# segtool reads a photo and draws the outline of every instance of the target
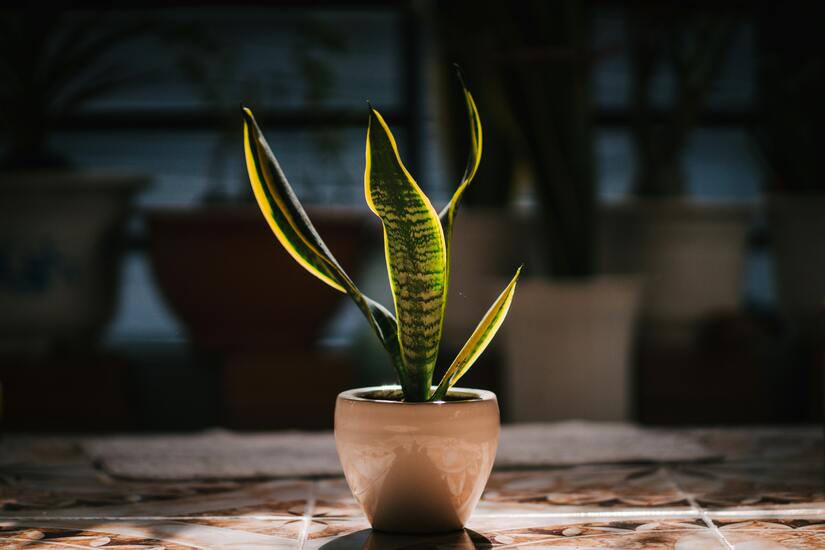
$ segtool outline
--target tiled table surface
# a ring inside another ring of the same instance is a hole
[[[330,549],[462,548],[588,549],[592,548],[715,549],[765,550],[825,548],[825,476],[821,435],[816,429],[708,432],[707,442],[733,458],[724,461],[686,464],[591,465],[493,473],[483,497],[465,532],[443,536],[402,537],[372,533],[342,479],[237,481],[160,483],[117,480],[93,467],[73,440],[9,437],[0,445],[0,548],[53,549],[65,548],[176,549],[203,548]]]

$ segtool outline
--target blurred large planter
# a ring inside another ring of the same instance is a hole
[[[451,259],[449,294],[444,326],[443,345],[456,353],[463,345],[500,291],[496,286],[501,278],[511,277],[516,267],[524,261],[520,253],[524,245],[520,240],[516,217],[503,209],[483,208],[463,208],[456,217],[450,249]]]
[[[776,283],[780,309],[787,315],[795,317],[810,315],[825,308],[825,193],[809,193],[789,194],[773,194],[767,198],[767,212],[774,251]]]
[[[42,172],[3,173],[0,177],[0,330],[0,346],[45,348],[57,344],[81,345],[93,343],[111,317],[115,306],[121,255],[123,250],[123,231],[135,193],[149,182],[145,176],[98,172]]]
[[[738,310],[741,304],[746,238],[750,227],[753,208],[747,204],[705,203],[675,199],[645,199],[604,206],[601,219],[600,257],[601,271],[609,273],[644,273],[645,289],[641,313],[646,319],[656,321],[695,321],[713,312]]]
[[[598,420],[629,420],[631,413],[631,380],[630,357],[641,286],[637,277],[611,276],[582,281],[560,282],[537,280],[526,280],[520,283],[504,327],[507,356],[507,409],[510,421],[522,422],[556,420],[572,418]]]
[[[277,345],[298,348],[312,345],[319,336],[324,325],[338,306],[343,295],[314,278],[295,262],[278,242],[254,205],[221,205],[178,208],[156,208],[147,212],[149,251],[155,276],[165,299],[175,314],[183,323],[193,341],[201,348],[219,350],[272,348]],[[317,209],[308,211],[313,224],[343,267],[350,273],[355,273],[366,221],[363,213],[343,209]]]

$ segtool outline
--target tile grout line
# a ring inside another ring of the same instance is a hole
[[[708,513],[691,494],[687,493],[678,483],[672,473],[669,467],[664,467],[663,469],[667,478],[673,485],[682,497],[687,500],[691,507],[693,509],[699,513],[702,520],[705,524],[717,537],[728,550],[735,550],[735,548],[725,537],[710,517]]]
[[[309,490],[309,494],[302,519],[303,523],[301,533],[299,537],[297,546],[298,550],[302,550],[309,536],[309,531],[315,509],[317,496],[317,479],[310,484]]]
[[[268,521],[275,520],[293,520],[312,516],[304,513],[299,516],[291,515],[206,515],[184,516],[175,515],[155,516],[104,516],[100,515],[62,516],[32,515],[16,515],[2,516],[2,521],[42,521],[46,522],[63,521],[150,521],[213,520],[236,519]],[[635,517],[639,516],[654,517],[702,517],[704,510],[691,504],[691,509],[677,510],[629,509],[605,511],[500,513],[485,513],[473,516],[474,519],[488,519],[527,518],[542,519],[586,518]],[[802,508],[784,509],[714,510],[707,511],[708,516],[735,518],[793,518],[799,516],[825,516],[825,508],[816,508],[806,509]],[[354,516],[340,516],[330,515],[323,518],[333,520],[352,520]],[[692,501],[690,497],[684,496],[685,500]]]
[[[796,518],[800,516],[820,516],[825,515],[825,507],[807,509],[803,508],[793,509],[789,508],[785,509],[776,509],[764,508],[760,509],[716,510],[709,511],[709,513],[717,517],[736,518]]]
[[[674,518],[687,517],[695,517],[700,515],[699,511],[692,508],[681,510],[660,510],[641,508],[636,509],[629,509],[602,511],[587,511],[547,512],[505,513],[500,514],[492,513],[486,513],[471,516],[474,519],[481,519],[492,518],[496,519],[507,518],[546,518],[551,519],[556,518],[560,519],[569,518],[606,518],[637,517],[641,516],[652,517],[670,517]]]
[[[3,521],[42,521],[47,522],[70,521],[138,521],[145,522],[150,521],[154,522],[171,521],[200,520],[233,520],[237,519],[266,521],[277,520],[296,520],[296,518],[304,519],[305,515],[300,516],[290,515],[220,515],[172,516],[125,516],[121,515],[115,516],[45,516],[47,515],[25,516],[21,515],[15,516],[0,516]]]
[[[498,550],[506,550],[508,549],[525,547],[534,545],[551,543],[560,540],[565,540],[560,538],[550,538],[546,539],[541,539],[518,542],[510,543],[494,547]],[[566,540],[579,541],[590,539],[594,539],[603,536],[603,534],[597,533],[593,534],[571,537]],[[681,531],[677,529],[672,529],[670,530],[663,531],[665,532]]]
[[[704,522],[721,540],[726,547],[730,550],[735,550],[735,548],[726,538],[719,528],[713,521],[706,510],[700,506],[693,496],[687,496],[689,502],[696,505],[701,511],[701,517]]]

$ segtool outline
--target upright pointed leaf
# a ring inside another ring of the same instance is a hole
[[[265,218],[278,239],[290,255],[309,272],[337,290],[346,292],[341,275],[343,271],[311,223],[277,162],[259,128],[250,109],[244,107],[244,140],[246,164],[250,180],[256,200]]]
[[[361,293],[333,256],[311,223],[270,149],[255,120],[251,110],[244,108],[244,141],[246,162],[253,191],[261,211],[278,239],[295,260],[312,274],[339,291],[347,292],[365,316],[390,356],[391,361],[405,390],[409,385],[402,364],[397,324],[393,315],[378,303]]]
[[[474,99],[465,84],[460,69],[456,66],[458,78],[461,84],[468,112],[470,135],[470,147],[465,171],[461,182],[449,202],[442,210],[439,215],[443,228],[447,250],[447,276],[449,282],[450,252],[450,245],[454,219],[463,194],[473,179],[479,166],[482,154],[483,136],[481,123]]]
[[[503,322],[506,316],[513,298],[516,285],[522,268],[519,267],[514,277],[492,305],[449,367],[433,395],[432,400],[442,400],[449,389],[466,373],[492,340]]]
[[[410,175],[401,161],[393,135],[379,113],[370,107],[370,120],[367,134],[365,184],[366,199],[373,212],[382,219],[387,266],[394,299],[403,366],[413,387],[406,399],[422,401],[429,397],[431,380],[441,337],[446,290],[446,248],[443,231],[437,214],[430,202]]]

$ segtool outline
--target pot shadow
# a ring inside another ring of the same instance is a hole
[[[439,532],[458,532],[463,523],[460,519],[455,506],[455,501],[466,502],[466,490],[461,495],[452,495],[445,482],[428,483],[428,480],[441,480],[445,474],[434,462],[425,448],[417,445],[410,449],[405,449],[403,445],[393,450],[394,459],[378,491],[372,492],[371,497],[375,502],[366,504],[368,508],[375,510],[372,524],[384,529],[383,533],[407,530],[420,533],[429,530]],[[412,512],[415,517],[413,521],[409,516]]]
[[[321,546],[321,550],[420,550],[438,548],[453,550],[465,550],[488,549],[492,548],[491,541],[477,532],[467,529],[452,532],[435,534],[396,534],[386,533],[369,529],[365,529],[334,539]]]

